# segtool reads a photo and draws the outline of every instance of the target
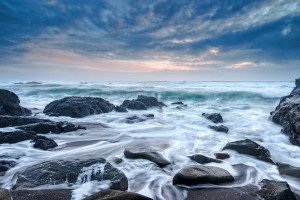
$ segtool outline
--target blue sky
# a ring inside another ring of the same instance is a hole
[[[238,80],[292,80],[300,75],[300,1],[294,0],[194,0],[151,1],[147,0],[105,0],[0,0],[0,79],[5,80],[102,80],[108,81],[129,80],[201,80],[207,81]]]

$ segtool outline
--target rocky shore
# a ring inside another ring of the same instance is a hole
[[[242,175],[232,174],[224,168],[207,165],[213,163],[221,163],[230,157],[231,152],[233,152],[259,160],[277,168],[279,174],[299,179],[300,168],[284,163],[277,163],[272,160],[270,150],[249,139],[228,142],[222,149],[222,152],[215,152],[215,158],[201,154],[195,154],[188,157],[196,164],[186,166],[176,171],[171,184],[182,189],[187,192],[186,199],[226,199],[231,200],[240,199],[293,200],[300,199],[298,195],[293,193],[287,182],[264,179],[260,181],[259,186],[250,184],[243,187],[224,187],[232,183],[238,182]],[[147,200],[151,198],[129,191],[129,181],[125,174],[119,169],[117,164],[122,163],[122,158],[114,158],[115,165],[100,155],[95,155],[95,158],[51,160],[36,164],[19,171],[14,175],[15,184],[11,189],[0,188],[0,200],[12,199],[23,200],[67,200],[71,199],[72,189],[59,188],[60,184],[76,185],[94,181],[106,183],[106,189],[85,198],[86,200],[115,199]],[[15,144],[27,140],[31,141],[34,148],[46,151],[55,151],[59,146],[54,140],[45,136],[52,134],[65,134],[87,129],[87,127],[66,121],[52,121],[31,116],[32,111],[19,105],[20,101],[17,95],[11,91],[0,89],[0,128],[11,127],[15,130],[0,133],[0,144]],[[156,98],[141,95],[136,99],[126,100],[120,105],[115,105],[101,98],[91,97],[68,97],[50,102],[44,109],[43,114],[50,116],[65,116],[73,118],[81,118],[91,115],[113,112],[127,112],[131,110],[142,112],[153,108],[162,109],[167,105]],[[291,143],[300,146],[300,78],[295,81],[296,86],[289,96],[282,97],[279,104],[271,114],[270,120],[283,126],[282,132],[289,136]],[[139,148],[135,146],[129,146],[124,149],[124,159],[140,159],[152,162],[161,170],[172,168],[177,159],[169,160],[158,150],[150,148]],[[226,135],[230,129],[224,125],[214,125],[225,121],[220,113],[203,113],[202,116],[212,123],[209,127],[212,131],[220,132]],[[6,158],[4,154],[0,156],[0,177],[8,171],[19,165],[18,160]],[[141,114],[125,118],[125,123],[132,124],[154,119],[154,114]],[[176,105],[179,110],[187,106],[181,102],[176,102],[169,106]],[[38,189],[44,185],[57,186],[51,189]],[[196,188],[203,185],[215,185],[215,188]],[[231,166],[237,169],[243,174],[243,166]]]

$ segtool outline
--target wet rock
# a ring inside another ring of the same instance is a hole
[[[34,118],[32,117],[27,117],[9,116],[1,116],[0,119],[0,128],[6,127],[10,127],[17,126],[26,125],[36,123],[46,122],[50,122],[50,120]]]
[[[47,150],[58,146],[56,142],[53,140],[49,138],[42,136],[36,136],[33,140],[34,144],[33,146],[34,148],[38,148],[43,150]]]
[[[20,103],[20,101],[17,95],[14,93],[10,91],[2,89],[0,89],[0,115],[19,116],[31,115],[31,111],[28,109],[24,108],[19,105]]]
[[[241,154],[251,155],[260,160],[274,164],[270,157],[270,153],[267,149],[253,141],[248,139],[244,139],[246,140],[243,140],[227,143],[223,150],[228,149],[234,150]]]
[[[209,129],[210,128],[218,132],[221,132],[228,133],[229,129],[225,126],[223,125],[217,126],[213,125],[209,125]]]
[[[122,106],[129,109],[138,110],[147,110],[149,108],[154,107],[158,107],[160,108],[167,105],[163,104],[165,103],[160,102],[154,97],[148,97],[143,95],[139,95],[137,99],[129,100],[125,100],[122,104]]]
[[[217,184],[229,182],[233,182],[234,180],[233,176],[227,171],[221,168],[211,166],[191,165],[185,167],[178,172],[173,178],[173,183],[174,185],[179,184],[191,186],[192,185],[202,184],[206,183]]]
[[[58,134],[66,132],[70,132],[75,131],[79,129],[85,129],[85,127],[79,126],[76,125],[68,122],[43,122],[41,123],[33,124],[19,127],[17,128],[27,131],[33,131],[37,133],[43,134],[52,133]]]
[[[114,163],[119,164],[123,162],[123,159],[118,157],[113,157],[112,159]]]
[[[215,123],[219,123],[223,122],[223,119],[220,113],[211,113],[213,114],[202,113],[202,116],[206,117],[207,119]]]
[[[150,160],[151,161],[157,164],[158,166],[163,167],[170,164],[170,162],[163,157],[158,151],[147,149],[139,149],[127,148],[124,150],[124,154],[126,158],[139,159],[139,158],[144,159]]]
[[[299,81],[300,83],[300,78],[299,78],[295,80],[295,84],[296,86],[288,96],[285,96],[281,98],[279,104],[276,108],[275,111],[271,112],[271,114],[270,119],[274,122],[283,126],[282,132],[290,137],[289,138],[289,139],[292,144],[300,146],[300,88]]]
[[[115,109],[116,112],[128,112],[126,108],[122,106],[116,106]]]
[[[148,114],[143,116],[146,116],[144,117],[150,118],[154,118],[154,114]]]
[[[200,154],[196,154],[192,156],[190,156],[191,159],[201,164],[204,164],[212,162],[221,163],[222,161],[216,159],[210,158]]]
[[[228,153],[224,153],[220,152],[222,153],[214,153],[214,154],[217,159],[221,159],[221,160],[225,159],[230,158],[230,155]]]
[[[86,198],[83,200],[151,200],[151,198],[135,193],[131,192],[127,192],[116,190],[103,190]]]
[[[0,144],[7,143],[12,144],[27,140],[29,140],[33,139],[36,135],[34,132],[16,131],[12,132],[0,132]]]
[[[10,191],[12,199],[17,200],[70,200],[72,196],[72,191],[67,189],[51,189],[53,190],[48,189],[50,190],[12,190]]]
[[[17,165],[18,164],[14,161],[10,160],[0,160],[0,176],[3,176],[5,173],[7,171],[11,168]]]
[[[42,84],[42,82],[30,81],[31,82],[27,82],[24,84],[33,85],[38,85]]]
[[[280,163],[276,163],[277,166],[280,174],[283,175],[285,175],[293,177],[300,178],[300,167],[295,167],[288,164]]]
[[[278,182],[271,180],[270,180],[265,179],[260,182],[261,186],[261,188],[259,191],[255,192],[264,199],[267,200],[296,200],[296,198],[292,191],[291,192],[289,185],[288,186],[287,182]]]
[[[174,102],[170,104],[174,105],[184,105],[184,103],[180,101],[178,102]]]
[[[126,176],[119,170],[115,168],[103,158],[97,158],[99,159],[77,160],[60,160],[48,161],[34,165],[25,169],[25,170],[18,174],[16,184],[13,188],[18,189],[30,188],[48,184],[51,185],[56,185],[64,183],[67,181],[70,184],[81,184],[87,181],[87,179],[100,181],[105,180],[111,180],[111,185],[110,189],[123,190],[128,190],[128,181]],[[88,171],[88,175],[84,173]]]
[[[126,123],[133,124],[133,123],[137,123],[141,122],[146,121],[146,119],[139,117],[135,115],[127,118],[126,119]]]
[[[11,200],[12,199],[10,195],[9,190],[1,188],[0,189],[0,199],[3,200]]]
[[[48,115],[55,116],[67,116],[75,118],[79,118],[84,117],[90,115],[97,114],[106,113],[110,112],[114,110],[115,106],[109,102],[101,98],[85,97],[76,97],[72,96],[74,97],[68,97],[58,100],[52,102],[48,104],[45,108],[43,112]]]

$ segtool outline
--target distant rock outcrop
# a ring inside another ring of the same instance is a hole
[[[279,104],[274,111],[269,114],[271,114],[270,119],[274,122],[283,126],[282,132],[290,137],[289,138],[289,139],[292,144],[300,146],[300,78],[299,78],[295,80],[295,84],[296,86],[288,96],[285,96],[281,98]]]
[[[14,93],[10,91],[2,89],[0,89],[0,115],[19,116],[31,115],[31,111],[28,109],[20,106],[20,101],[17,95]]]

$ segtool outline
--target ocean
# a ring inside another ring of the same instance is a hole
[[[296,166],[300,166],[300,148],[290,143],[288,137],[280,132],[282,127],[269,120],[270,112],[274,110],[278,104],[281,97],[289,94],[294,86],[294,82],[185,82],[92,82],[84,83],[56,82],[31,85],[0,82],[0,87],[14,92],[19,96],[22,106],[31,109],[36,117],[48,119],[55,121],[67,121],[82,124],[89,124],[87,130],[79,130],[74,132],[59,134],[48,134],[47,137],[55,140],[59,146],[51,151],[45,151],[33,148],[33,144],[28,141],[20,142],[16,144],[0,144],[0,150],[4,155],[19,157],[17,166],[7,172],[0,180],[2,187],[11,188],[16,181],[15,173],[29,166],[48,160],[102,157],[110,161],[115,157],[123,158],[123,162],[119,164],[111,163],[125,173],[129,181],[129,191],[136,192],[157,199],[184,199],[186,194],[185,190],[172,185],[172,178],[180,169],[187,165],[196,164],[188,156],[198,153],[214,158],[214,153],[221,152],[226,143],[248,138],[267,148],[271,153],[271,159],[275,162],[287,163]],[[130,111],[126,113],[119,113],[114,111],[109,113],[89,116],[77,119],[68,117],[53,117],[44,115],[42,111],[47,104],[54,100],[69,96],[83,96],[100,97],[116,105],[120,105],[126,99],[136,99],[138,95],[144,95],[156,97],[168,106],[161,109],[155,108],[144,111]],[[276,166],[230,150],[225,150],[230,154],[230,158],[221,163],[209,163],[204,165],[221,167],[234,175],[241,173],[241,167],[244,173],[239,180],[221,187],[237,187],[252,184],[256,185],[263,179],[271,179],[279,181],[287,181],[295,193],[300,193],[300,181],[291,178],[280,176]],[[158,167],[151,161],[140,159],[127,159],[123,154],[125,147],[141,147],[159,150],[172,164],[162,169]],[[107,187],[107,183],[103,182],[91,181],[73,186],[72,199],[77,200]],[[217,113],[221,113],[224,120],[223,124],[229,128],[228,134],[217,132],[207,127],[213,123],[202,116],[202,113]],[[126,118],[133,116],[142,116],[146,114],[154,114],[154,118],[142,122],[130,124],[126,122]],[[181,101],[188,106],[179,108],[171,102]],[[206,184],[197,187],[217,187],[219,186]],[[1,128],[0,131],[9,131],[15,128]],[[67,183],[58,187],[69,187]]]

